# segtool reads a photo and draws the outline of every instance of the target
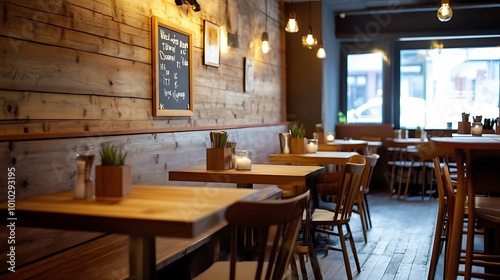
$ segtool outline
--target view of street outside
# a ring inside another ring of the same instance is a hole
[[[484,118],[499,118],[500,74],[500,46],[490,48],[443,48],[408,50],[401,50],[400,81],[400,105],[401,109],[400,122],[400,127],[414,128],[418,126],[430,129],[445,129],[450,122],[455,130],[463,112],[469,113],[470,117],[480,115]],[[357,54],[348,56],[348,102],[347,123],[382,123],[382,53],[371,53],[369,54]]]

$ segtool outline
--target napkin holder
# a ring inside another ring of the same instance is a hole
[[[469,122],[458,122],[458,126],[457,133],[460,134],[471,134],[471,123]]]
[[[209,170],[223,170],[230,169],[232,164],[232,149],[230,148],[207,148],[206,151],[206,169]]]

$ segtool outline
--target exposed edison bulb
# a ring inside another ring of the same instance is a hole
[[[312,49],[313,47],[317,45],[317,39],[313,36],[311,27],[310,27],[307,35],[302,37],[302,42],[303,46],[309,48],[307,49]]]
[[[270,48],[269,40],[268,36],[269,37],[267,32],[264,32],[262,35],[262,46],[261,44],[262,51],[265,55],[266,54],[269,52]]]
[[[285,28],[286,31],[290,33],[295,33],[299,31],[298,22],[297,24],[295,13],[294,11],[291,11],[289,15],[289,19]]]
[[[437,14],[438,19],[442,22],[446,22],[450,20],[452,18],[453,14],[453,12],[451,8],[448,3],[442,3],[441,7],[438,9]]]
[[[325,59],[326,57],[326,52],[322,45],[320,43],[320,46],[317,51],[316,56],[319,59]]]

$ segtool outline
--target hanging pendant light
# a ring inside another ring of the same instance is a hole
[[[318,51],[317,49],[316,57],[319,59],[325,59],[326,57],[326,52],[321,42],[319,45]]]
[[[317,45],[317,40],[312,33],[311,20],[311,0],[309,2],[309,25],[308,34],[302,37],[302,45],[307,48],[310,49]]]
[[[269,52],[270,48],[269,41],[269,37],[267,32],[264,32],[262,35],[262,47],[261,45],[262,51],[265,55],[266,54]]]
[[[266,0],[265,17],[266,15],[265,31],[262,35],[262,41],[261,48],[263,53],[266,54],[268,53],[271,48],[270,47],[269,40],[269,36],[267,32],[267,0]]]
[[[442,0],[441,3],[441,5],[437,12],[437,17],[441,22],[445,22],[449,21],[452,17],[453,16],[453,12],[450,6],[449,5],[449,0]]]
[[[298,23],[297,23],[296,19],[296,15],[293,9],[293,0],[291,2],[289,17],[285,30],[290,33],[295,33],[299,31]]]

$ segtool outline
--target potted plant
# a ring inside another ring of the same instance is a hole
[[[318,144],[323,144],[325,139],[324,138],[324,130],[322,124],[323,123],[320,123],[316,124],[316,131],[313,138],[318,140]]]
[[[303,124],[301,123],[297,122],[292,125],[290,132],[291,130],[291,153],[294,154],[301,154],[305,153],[306,138],[305,137],[305,129]]]
[[[101,145],[100,155],[101,157],[101,165],[96,165],[96,193],[95,191],[96,197],[121,197],[130,195],[131,191],[131,166],[124,164],[127,156],[127,152],[107,143]]]
[[[421,138],[422,136],[422,130],[420,126],[417,126],[415,130],[415,138]]]

